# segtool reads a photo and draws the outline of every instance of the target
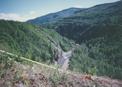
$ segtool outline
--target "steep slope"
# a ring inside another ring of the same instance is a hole
[[[74,40],[79,43],[83,41],[84,40],[92,38],[93,37],[90,37],[84,38],[84,34],[85,35],[87,36],[87,34],[90,35],[86,32],[88,31],[90,32],[94,31],[94,27],[96,27],[99,31],[99,25],[107,27],[108,26],[112,26],[110,25],[114,26],[112,25],[118,26],[122,25],[122,1],[120,1],[118,2],[106,4],[98,5],[94,7],[86,9],[82,11],[76,12],[78,13],[74,16],[70,16],[72,17],[65,18],[59,21],[55,24],[56,26],[57,33],[58,32],[62,35]],[[96,32],[96,38],[98,34]],[[111,31],[110,28],[109,31]],[[91,33],[92,34],[91,36],[93,35],[94,36],[92,33]],[[103,30],[104,32],[104,29]],[[102,32],[101,33],[102,35]]]
[[[3,87],[122,87],[122,81],[120,80],[113,79],[105,77],[101,77],[89,75],[79,74],[72,72],[63,72],[59,71],[55,68],[52,68],[52,67],[45,64],[44,64],[37,62],[24,58],[24,61],[22,58],[24,57],[21,57],[18,61],[18,57],[14,56],[16,54],[12,54],[4,51],[4,52],[0,50],[0,71],[0,86]]]
[[[60,36],[59,34],[52,30],[48,31],[47,29],[43,29],[37,26],[31,25],[30,24],[17,22],[9,21],[0,20],[0,48],[1,50],[5,50],[11,52],[21,55],[22,55],[31,59],[38,61],[43,61],[49,63],[50,63],[54,62],[53,55],[54,57],[53,51],[53,47],[52,47],[50,39],[54,41],[62,46],[63,50],[68,50],[70,47],[70,43],[67,39]]]
[[[35,19],[30,20],[26,21],[33,24],[40,25],[49,24],[57,21],[63,18],[68,17],[75,14],[75,12],[79,11],[80,10],[82,9],[78,8],[68,8],[70,9],[66,9],[55,13],[51,13],[41,17],[39,17]]]

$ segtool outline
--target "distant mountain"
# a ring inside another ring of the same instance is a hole
[[[46,24],[49,23],[47,24],[54,22],[55,22],[63,18],[68,17],[75,14],[76,12],[82,10],[79,8],[68,8],[70,9],[66,9],[55,13],[51,13],[37,18],[36,19],[28,20],[27,22],[38,25],[45,24]]]
[[[122,25],[122,1],[119,1],[114,3],[109,3],[95,6],[84,10],[82,11],[78,11],[77,14],[74,15],[63,19],[58,21],[58,22],[54,24],[53,29],[54,27],[57,31],[59,33],[64,36],[74,40],[78,43],[80,43],[84,40],[87,40],[92,38],[99,37],[102,35],[103,36],[106,34],[104,33],[97,30],[101,30],[105,32],[106,31],[105,28],[109,28],[106,26],[118,26],[118,27]],[[111,32],[111,29],[107,29],[109,30],[105,33]],[[102,27],[106,27],[101,29],[101,25]],[[101,33],[102,34],[97,35],[99,34],[97,33]],[[92,34],[94,33],[96,32],[96,34]],[[96,31],[95,29],[96,27]]]

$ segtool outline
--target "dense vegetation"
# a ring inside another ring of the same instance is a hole
[[[66,39],[57,34],[54,30],[43,29],[37,26],[32,25],[24,23],[8,21],[0,21],[0,48],[3,50],[5,50],[16,54],[24,56],[33,60],[34,60],[47,63],[53,63],[54,57],[54,52],[53,47],[49,38],[49,36],[56,42],[60,44],[63,50],[68,50],[72,47],[76,48],[75,49],[72,57],[70,62],[70,66],[69,69],[80,72],[84,73],[88,73],[96,75],[106,75],[114,78],[118,78],[121,79],[122,77],[122,67],[121,62],[122,62],[121,58],[121,54],[122,50],[121,47],[121,42],[118,42],[121,37],[121,28],[120,31],[117,31],[117,35],[116,34],[114,35],[110,33],[108,37],[100,37],[95,39],[91,39],[82,43],[81,45],[75,45],[73,41],[71,45],[70,41]],[[112,27],[113,29],[113,33],[116,33],[114,30],[114,27]],[[110,35],[112,39],[109,39]],[[108,44],[108,40],[110,41]]]
[[[121,11],[122,9],[122,1],[119,2],[108,4],[99,5],[91,8],[86,9],[82,11],[77,12],[77,14],[73,16],[65,18],[59,21],[55,24],[57,26],[55,27],[57,31],[58,32],[62,35],[71,39],[72,39],[78,43],[81,43],[82,41],[98,37],[101,37],[105,34],[103,34],[105,31],[107,35],[108,32],[112,32],[111,29],[112,26],[116,26],[118,29],[118,27],[121,28],[122,22],[122,15],[121,17],[122,13]],[[106,29],[107,28],[109,29]]]
[[[32,25],[30,24],[22,23],[18,22],[6,21],[1,20],[0,23],[0,49],[3,50],[11,52],[16,54],[21,55],[34,60],[39,61],[50,63],[54,62],[53,61],[53,45],[52,47],[50,39],[53,40],[61,45],[64,50],[68,50],[70,48],[70,44],[68,40],[67,39],[62,37],[57,33],[53,30],[48,31],[47,29],[43,29],[37,26]]]

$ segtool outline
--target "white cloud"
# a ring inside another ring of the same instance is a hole
[[[27,12],[29,13],[25,15],[21,15],[14,13],[0,13],[0,19],[9,20],[19,21],[23,22],[28,20],[31,19],[35,18],[41,15],[38,14],[34,11],[29,11],[31,12]]]
[[[0,13],[0,19],[9,20],[20,21],[24,21],[26,19],[17,14],[13,13]]]

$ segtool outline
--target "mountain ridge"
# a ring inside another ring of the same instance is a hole
[[[56,22],[56,21],[61,19],[62,18],[70,16],[74,14],[76,14],[74,13],[78,11],[82,9],[80,8],[76,8],[72,7],[72,8],[65,9],[57,12],[51,13],[48,14],[40,17],[38,17],[34,19],[32,19],[27,21],[28,23],[32,23],[37,25],[40,25],[40,23],[43,24],[52,22]],[[35,22],[36,22],[37,23],[35,23]]]
[[[54,20],[54,22],[61,21],[59,20],[65,18],[75,15],[77,15],[77,12],[79,14],[81,12],[89,12],[90,9],[91,13],[92,11],[93,13],[92,8],[93,10],[98,12],[99,9],[98,8],[102,9],[103,7],[103,11],[105,7],[106,8],[116,4],[117,3],[122,3],[122,1],[116,1],[118,2],[106,3],[102,4],[93,6],[88,8],[77,8],[73,7],[66,9],[56,12],[52,13],[49,13],[46,15],[41,16],[34,19],[28,20],[27,22],[34,24],[43,26],[43,24],[49,24],[49,22],[52,21],[52,24]],[[66,16],[69,10],[69,14],[71,10],[71,14],[67,16],[62,17],[59,19],[55,20],[55,18],[53,18],[53,14],[54,16],[62,13],[64,15],[65,14]],[[50,19],[52,16],[52,20],[51,20]],[[48,17],[49,19],[47,19]],[[96,8],[98,9],[95,9]]]

